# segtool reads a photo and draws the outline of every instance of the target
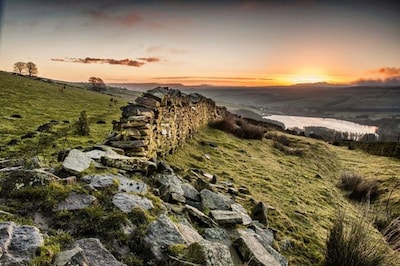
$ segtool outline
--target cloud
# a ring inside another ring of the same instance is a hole
[[[159,58],[155,57],[148,57],[144,58],[136,58],[139,60],[145,61],[149,63],[154,62],[159,62],[160,60]]]
[[[400,86],[400,68],[396,67],[382,67],[377,69],[366,72],[370,75],[372,74],[375,78],[361,78],[353,82],[352,83],[352,84],[369,86]]]
[[[85,58],[54,58],[50,59],[53,61],[60,62],[81,63],[90,64],[104,64],[117,65],[121,65],[135,67],[140,67],[147,63],[156,62],[160,61],[160,59],[155,57],[143,58],[137,58],[137,60],[127,59],[118,60],[116,59],[111,59],[95,58],[87,57]]]
[[[400,77],[400,68],[392,67],[383,67],[376,70],[375,69],[375,73],[381,74],[388,77]]]
[[[112,24],[124,27],[129,28],[136,26],[142,22],[144,20],[134,11],[130,11],[127,13],[123,15],[110,15],[102,10],[96,10],[90,9],[92,10],[85,10],[84,13],[90,17],[93,20],[97,22],[101,22],[108,25]]]

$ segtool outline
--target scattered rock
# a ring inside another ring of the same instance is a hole
[[[204,214],[204,213],[193,207],[188,205],[185,205],[185,208],[189,215],[199,223],[204,226],[210,227],[217,226],[217,224],[209,217]]]
[[[126,265],[118,261],[102,244],[99,239],[93,238],[84,238],[86,239],[81,239],[75,242],[76,246],[81,248],[85,257],[86,257],[89,266],[103,265],[112,266],[126,266]]]
[[[233,266],[234,264],[231,257],[231,254],[227,246],[219,243],[207,241],[208,240],[204,240],[199,242],[191,244],[188,249],[188,257],[191,258],[192,262],[197,263],[200,265],[209,266]]]
[[[103,120],[100,120],[96,121],[96,124],[105,124],[107,123]]]
[[[250,190],[248,188],[244,186],[240,186],[239,188],[239,192],[243,194],[249,195],[250,194]]]
[[[211,215],[218,224],[225,225],[239,224],[243,224],[243,219],[242,214],[234,211],[222,210],[212,210],[210,213]]]
[[[231,200],[225,196],[221,194],[217,193],[215,193],[207,189],[204,189],[200,191],[200,195],[204,208],[207,208],[211,210],[230,210],[230,206]]]
[[[228,193],[235,196],[238,196],[239,193],[238,190],[237,190],[234,188],[230,187],[228,190]]]
[[[256,220],[257,220],[261,223],[266,224],[268,224],[267,213],[267,207],[263,202],[259,202],[253,209],[251,214],[253,219]]]
[[[204,240],[202,236],[198,233],[196,229],[195,229],[187,223],[178,223],[177,226],[178,229],[185,241],[188,245]]]
[[[23,117],[19,114],[14,114],[10,116],[13,118],[21,118]]]
[[[64,169],[72,174],[77,175],[89,168],[93,160],[88,157],[87,157],[85,153],[81,151],[76,149],[72,149],[68,154],[64,161],[63,161],[62,165]]]
[[[185,198],[194,201],[200,201],[200,195],[198,191],[191,185],[188,183],[183,183],[181,186],[182,190],[183,188]]]
[[[127,193],[119,193],[115,195],[114,194],[112,201],[113,204],[117,207],[123,212],[127,213],[131,212],[134,207],[139,207],[145,210],[149,210],[154,208],[152,201],[146,198],[142,197],[141,196]]]
[[[44,240],[42,235],[40,233],[38,228],[32,226],[24,225],[19,226],[12,222],[2,222],[0,225],[0,249],[1,253],[0,261],[0,265],[28,265],[31,260],[36,254],[38,248],[44,244]]]
[[[282,266],[263,246],[254,236],[255,235],[246,230],[238,230],[240,237],[236,240],[235,240],[233,244],[242,258],[248,265],[253,266],[251,265],[258,266]]]
[[[155,163],[135,157],[130,157],[122,155],[119,154],[115,152],[107,151],[105,156],[101,157],[101,163],[107,166],[116,168],[128,171],[135,171],[146,172],[151,172],[155,171],[156,168],[157,170],[157,165]]]
[[[242,217],[243,221],[243,225],[249,225],[252,221],[251,217],[249,216],[247,212],[242,205],[241,205],[237,203],[233,203],[235,204],[231,204],[231,207],[232,211],[239,212]]]
[[[186,244],[185,240],[182,236],[175,224],[165,215],[161,214],[156,221],[152,222],[149,226],[145,237],[144,238],[144,242],[145,246],[149,249],[153,257],[157,262],[161,262],[167,258],[164,252],[168,246],[175,244]]]
[[[76,247],[76,248],[58,253],[55,257],[53,265],[56,266],[71,266],[75,265],[80,266],[89,266],[89,262],[85,256],[83,251],[81,247]]]
[[[67,198],[63,201],[60,202],[54,209],[54,211],[69,210],[77,210],[82,209],[88,207],[95,201],[96,201],[96,197],[92,196],[92,195],[76,193],[77,192],[71,192]]]
[[[226,229],[221,227],[214,227],[212,228],[205,228],[204,231],[204,236],[206,239],[207,240],[214,242],[221,242],[228,245],[230,244],[230,237]]]

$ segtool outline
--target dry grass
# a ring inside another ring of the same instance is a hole
[[[247,121],[243,119],[233,115],[228,115],[222,120],[218,120],[210,122],[210,126],[217,129],[230,133],[240,138],[245,139],[262,139],[266,130],[265,128],[251,124]]]
[[[375,179],[371,180],[367,180],[360,175],[356,173],[350,172],[345,172],[341,174],[340,180],[339,187],[346,191],[350,191],[349,198],[359,201],[363,201],[374,200],[378,195],[378,181]]]
[[[366,216],[351,220],[347,223],[344,213],[339,213],[334,222],[327,240],[327,248],[325,266],[381,266],[394,265],[394,258],[388,254],[388,247],[383,242],[373,238],[371,232],[371,226]]]

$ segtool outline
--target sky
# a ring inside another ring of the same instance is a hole
[[[187,85],[205,84],[231,86],[260,86],[289,85],[299,83],[327,82],[338,84],[400,84],[400,5],[393,1],[354,0],[320,1],[313,0],[215,1],[190,1],[68,0],[3,0],[0,6],[0,70],[12,71],[15,62],[35,62],[41,76],[60,80],[86,82],[91,76],[100,77],[107,83],[181,83]]]

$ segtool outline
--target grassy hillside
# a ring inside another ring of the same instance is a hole
[[[195,139],[189,141],[175,154],[168,156],[168,162],[178,168],[183,176],[190,173],[189,168],[200,168],[211,174],[215,174],[223,181],[232,182],[236,188],[240,186],[246,186],[250,189],[251,195],[241,195],[238,200],[250,210],[255,201],[262,201],[272,207],[269,213],[270,227],[277,229],[278,248],[288,257],[292,265],[320,265],[324,261],[325,242],[333,221],[339,211],[344,211],[351,217],[359,216],[364,208],[358,203],[349,201],[341,190],[337,188],[341,172],[346,171],[358,172],[368,178],[378,178],[381,183],[382,195],[378,200],[373,203],[373,208],[381,209],[382,204],[387,198],[388,194],[387,189],[394,184],[400,165],[398,160],[368,155],[361,152],[335,147],[319,141],[286,135],[282,135],[281,142],[288,144],[286,149],[277,149],[280,147],[276,140],[266,139],[261,141],[253,140],[241,140],[223,132],[206,127],[200,131]],[[399,207],[399,201],[400,191],[396,191],[392,197],[395,206]],[[201,141],[212,142],[218,145],[217,149],[202,145]],[[299,151],[294,155],[289,155],[290,149]],[[208,154],[211,159],[205,159],[204,154]]]
[[[364,208],[359,203],[349,200],[345,193],[337,187],[342,172],[349,171],[358,173],[369,180],[376,179],[379,185],[377,199],[371,203],[374,213],[381,214],[386,212],[386,202],[390,199],[389,209],[393,216],[400,216],[400,188],[394,189],[392,195],[388,196],[399,180],[400,160],[371,155],[341,147],[332,146],[320,141],[270,131],[263,140],[243,140],[226,133],[204,126],[193,139],[189,140],[175,154],[169,155],[166,159],[183,177],[190,174],[190,168],[199,168],[219,177],[219,182],[224,181],[232,182],[236,188],[243,186],[249,187],[250,195],[239,194],[237,200],[250,210],[256,201],[262,201],[271,206],[268,214],[271,228],[276,229],[276,248],[288,257],[291,265],[320,265],[324,262],[325,242],[336,214],[340,211],[344,211],[351,217],[359,216]],[[110,96],[67,86],[63,93],[60,86],[0,72],[0,158],[41,155],[50,161],[55,160],[57,152],[67,148],[92,145],[103,141],[112,128],[111,120],[120,118],[119,107],[127,102],[120,97],[117,103],[110,101]],[[90,135],[84,137],[74,134],[74,125],[82,110],[86,110],[89,119]],[[48,130],[37,133],[37,127],[56,120]],[[33,138],[20,138],[28,132],[36,132]],[[203,143],[202,141],[218,144],[217,149]],[[371,235],[379,236],[371,226]],[[14,139],[18,142],[14,145],[9,144]],[[106,124],[97,124],[101,120]]]
[[[119,107],[126,104],[126,100],[118,99],[117,103],[110,101],[113,96],[106,95],[68,86],[62,91],[63,86],[13,75],[0,71],[0,125],[0,156],[5,157],[13,153],[25,154],[54,152],[62,148],[101,142],[112,129],[112,119],[119,119],[120,113]],[[90,135],[86,137],[80,137],[74,134],[74,124],[78,119],[82,110],[86,111],[89,121]],[[38,126],[54,121],[51,128],[42,132],[37,132]],[[21,140],[22,136],[29,132],[38,133],[32,138],[25,138]],[[17,145],[8,145],[13,138],[19,141]],[[106,124],[98,124],[100,120]]]

